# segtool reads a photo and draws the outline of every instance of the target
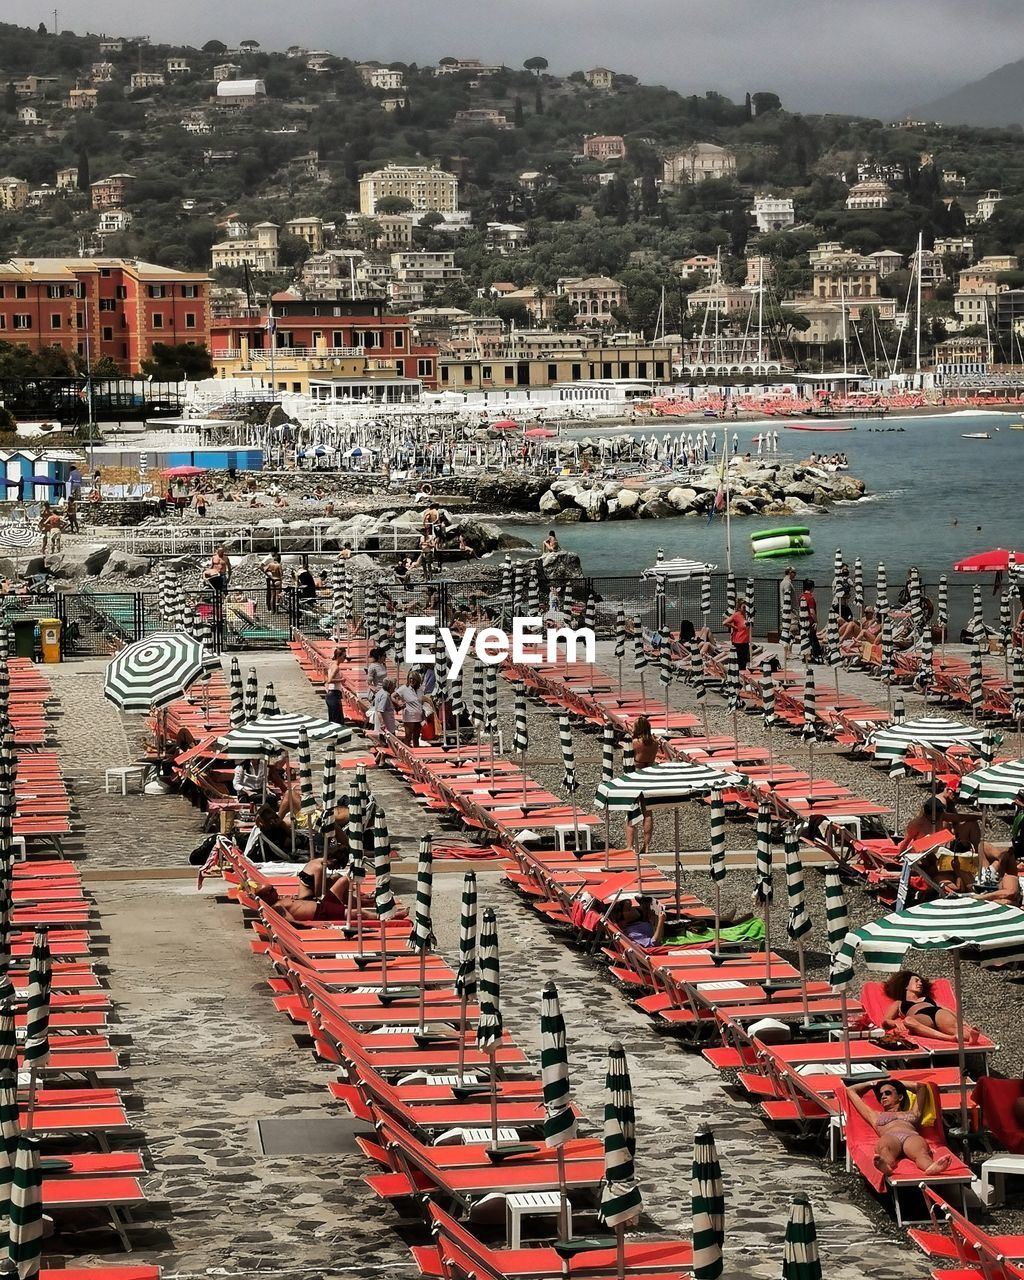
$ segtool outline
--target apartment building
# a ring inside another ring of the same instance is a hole
[[[415,211],[454,212],[458,210],[458,180],[455,175],[434,167],[389,165],[384,168],[367,173],[359,181],[360,213],[371,216],[376,214],[378,202],[387,196],[408,199]]]

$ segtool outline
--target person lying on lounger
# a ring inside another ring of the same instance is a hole
[[[609,917],[610,921],[624,932],[627,937],[637,945],[646,948],[653,948],[661,945],[665,930],[666,918],[663,906],[654,902],[651,898],[641,897],[635,901],[624,899],[614,905]]]
[[[901,970],[885,980],[884,991],[893,1002],[883,1018],[883,1027],[888,1030],[905,1030],[911,1034],[926,1038],[957,1042],[957,1023],[955,1013],[936,1002],[928,979],[912,971]],[[967,1040],[974,1042],[978,1037],[977,1030],[965,1024],[964,1033]]]
[[[257,889],[256,896],[269,905],[273,906],[292,921],[303,922],[330,920],[343,920],[347,918],[350,878],[346,875],[331,875],[340,866],[341,852],[332,850],[327,856],[328,886],[325,894],[323,886],[324,858],[311,858],[297,874],[298,886],[294,897],[281,898],[275,887],[270,885]]]
[[[850,1086],[847,1092],[852,1104],[861,1116],[874,1127],[878,1135],[874,1164],[886,1176],[892,1175],[902,1156],[912,1160],[924,1174],[933,1175],[943,1172],[952,1161],[949,1155],[936,1157],[925,1138],[920,1133],[921,1113],[916,1100],[912,1106],[907,1089],[901,1082],[889,1079],[878,1083],[866,1083]],[[864,1101],[862,1095],[872,1090],[880,1105],[881,1110],[875,1110]]]

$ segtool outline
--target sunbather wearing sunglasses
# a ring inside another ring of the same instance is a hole
[[[921,1114],[917,1101],[912,1104],[906,1087],[897,1080],[886,1080],[876,1084],[871,1082],[852,1086],[848,1090],[848,1095],[855,1109],[879,1134],[873,1163],[886,1176],[891,1175],[902,1156],[912,1160],[923,1173],[934,1175],[946,1170],[951,1161],[950,1155],[936,1157],[926,1139],[920,1134]],[[865,1103],[862,1096],[866,1091],[874,1091],[882,1109],[876,1111]]]

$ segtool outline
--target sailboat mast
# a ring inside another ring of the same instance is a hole
[[[915,363],[915,388],[920,389],[922,385],[921,344],[922,270],[923,244],[923,233],[919,232],[916,268],[916,340]]]
[[[758,260],[759,268],[758,301],[758,328],[757,351],[757,360],[762,376],[764,376],[763,331],[763,314],[764,280],[763,274],[764,266],[763,254],[759,254]]]
[[[731,512],[730,475],[729,436],[728,425],[723,425],[723,466],[725,501],[726,555],[726,562],[727,574],[732,572]]]
[[[848,378],[848,344],[847,321],[845,293],[845,285],[842,276],[840,275],[841,328],[843,357],[843,372],[844,380]]]

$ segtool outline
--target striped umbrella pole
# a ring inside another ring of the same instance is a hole
[[[940,630],[940,642],[944,653],[949,616],[948,578],[945,574],[939,577],[936,610],[936,623]]]
[[[826,637],[827,661],[834,671],[836,691],[839,692],[839,668],[842,662],[842,656],[840,642],[839,614],[835,608],[830,608],[827,618],[826,631]]]
[[[625,1052],[621,1042],[613,1042],[609,1047],[606,1080],[603,1138],[604,1152],[604,1175],[601,1188],[599,1218],[615,1231],[617,1244],[617,1277],[622,1280],[625,1272],[624,1228],[638,1218],[643,1206],[642,1197],[635,1177],[635,1115],[631,1082]]]
[[[373,835],[374,869],[374,900],[379,929],[381,957],[381,996],[387,997],[388,989],[386,922],[395,916],[396,906],[391,883],[391,848],[385,813],[381,805],[376,805],[374,814]]]
[[[724,1223],[725,1213],[724,1188],[720,1163],[713,1132],[704,1124],[695,1135],[691,1188],[693,1271],[694,1280],[719,1280],[723,1271]]]
[[[244,690],[240,666],[237,656],[232,656],[230,663],[229,685],[230,711],[229,721],[232,728],[237,728],[245,722]]]
[[[981,645],[976,632],[972,643],[969,661],[969,695],[973,716],[976,722],[984,704],[984,692],[983,661]]]
[[[512,745],[512,750],[519,753],[522,776],[524,806],[527,798],[526,755],[529,746],[529,731],[527,702],[525,684],[520,681],[515,684],[514,695],[514,725]]]
[[[621,689],[623,679],[623,661],[626,650],[626,625],[624,608],[620,607],[616,611],[614,655],[618,663],[618,681]]]
[[[726,814],[723,794],[718,790],[711,793],[709,808],[709,846],[710,872],[713,883],[715,902],[715,958],[720,958],[721,908],[721,885],[726,875]]]
[[[665,581],[663,577],[657,577],[655,585],[654,612],[654,629],[660,633],[664,631],[667,623],[667,609]]]
[[[700,601],[700,609],[703,628],[707,629],[710,624],[710,617],[712,601],[712,589],[711,568],[710,564],[705,564],[701,580]]]
[[[244,711],[246,720],[253,720],[257,718],[258,710],[258,678],[256,668],[252,665],[248,671],[245,687],[244,698]]]
[[[23,1134],[19,1139],[14,1158],[8,1222],[9,1242],[8,1257],[18,1280],[32,1280],[39,1275],[41,1265],[43,1229],[42,1176],[39,1160],[39,1140]]]
[[[772,733],[776,720],[775,693],[775,686],[771,666],[767,663],[763,663],[761,667],[760,682],[760,689],[762,705],[762,718],[768,741],[769,761],[769,767],[773,767],[773,756]]]
[[[876,607],[879,615],[884,617],[889,613],[888,586],[886,569],[884,563],[879,562],[876,573]]]
[[[570,1090],[566,1029],[564,1019],[561,1013],[557,989],[553,982],[549,982],[543,987],[540,1028],[542,1084],[545,1113],[543,1132],[545,1146],[554,1148],[556,1152],[561,1203],[559,1228],[562,1239],[569,1238],[568,1192],[566,1180],[564,1145],[576,1135],[576,1122]]]
[[[432,864],[433,860],[432,839],[428,833],[421,837],[419,847],[413,923],[408,941],[409,949],[418,953],[420,960],[419,989],[419,1026],[421,1031],[425,1030],[426,959],[428,951],[432,950],[435,942],[432,920]]]
[[[563,765],[562,788],[569,792],[573,809],[574,835],[574,851],[578,857],[581,853],[578,817],[578,805],[576,795],[579,786],[577,777],[574,745],[570,723],[566,712],[559,714],[559,742]]]
[[[900,694],[895,697],[893,701],[892,712],[890,723],[893,726],[903,724],[906,720],[906,708],[903,696]]]
[[[762,908],[765,928],[765,981],[768,986],[771,982],[771,906],[773,898],[772,869],[772,828],[771,815],[767,803],[762,801],[759,805],[755,823],[755,875],[754,902]]]
[[[800,851],[799,829],[795,824],[788,824],[785,829],[783,839],[787,895],[789,908],[789,915],[787,923],[787,934],[797,945],[805,1026],[811,1024],[806,982],[806,960],[804,946],[804,937],[812,929],[812,923],[806,909],[804,879]]]
[[[801,657],[806,665],[812,661],[814,651],[811,639],[811,622],[810,613],[806,602],[801,595],[798,608],[799,612],[798,616],[799,624],[799,644]]]
[[[864,606],[865,599],[864,588],[863,563],[860,556],[855,558],[853,569],[853,600],[855,607],[862,611]]]
[[[793,1197],[784,1239],[782,1280],[822,1280],[822,1270],[819,1255],[816,1232],[811,1202],[806,1194],[800,1193]]]
[[[489,1054],[491,1058],[490,1071],[491,1127],[492,1149],[498,1146],[498,1092],[495,1056],[503,1038],[503,1025],[500,1001],[500,972],[497,925],[494,910],[488,907],[483,910],[477,957],[479,989],[479,1009],[476,1037],[477,1049]]]
[[[455,980],[455,990],[460,999],[459,1078],[461,1084],[465,1078],[465,1050],[468,1027],[468,1005],[477,997],[477,928],[478,924],[477,885],[475,871],[466,871],[460,909],[459,964]]]
[[[988,766],[994,762],[1000,738],[992,727],[986,727],[980,749],[979,757],[983,765]]]
[[[890,707],[892,706],[892,686],[895,674],[894,659],[894,635],[891,614],[887,613],[883,621],[880,638],[881,658],[880,677],[887,688],[887,700]]]
[[[829,867],[825,873],[824,897],[827,941],[831,959],[829,982],[835,987],[840,962],[839,955],[849,929],[849,911],[842,881],[837,868]],[[841,1011],[845,1053],[845,1069],[847,1077],[851,1076],[852,1069],[848,1007],[845,986],[840,989]]]
[[[636,614],[633,619],[632,634],[634,657],[634,672],[639,673],[642,698],[646,701],[646,695],[644,671],[647,666],[647,660],[644,649],[644,641],[643,628],[640,616]]]
[[[52,970],[50,950],[45,930],[37,929],[34,935],[29,967],[26,1000],[25,1039],[22,1056],[23,1066],[29,1070],[30,1079],[26,1129],[31,1130],[35,1104],[37,1073],[49,1063],[50,1051],[49,1025]]]

